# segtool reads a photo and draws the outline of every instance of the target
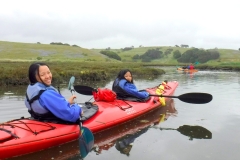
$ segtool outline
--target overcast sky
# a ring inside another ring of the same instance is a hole
[[[170,46],[186,44],[191,47],[204,48],[221,48],[234,49],[238,50],[240,46],[240,0],[63,0],[0,0],[0,41],[22,42],[33,43],[39,42],[44,44],[48,44],[52,42],[58,42],[67,43],[71,45],[75,44],[84,48],[122,48],[132,46],[136,47],[141,46]]]

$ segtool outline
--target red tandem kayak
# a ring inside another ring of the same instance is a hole
[[[55,123],[40,122],[35,120],[28,119],[20,119],[14,120],[0,124],[0,160],[13,157],[22,155],[34,152],[55,146],[56,146],[78,139],[79,137],[80,130],[78,125],[55,124]]]
[[[161,104],[159,100],[159,97],[154,96],[150,96],[150,99],[146,102],[137,102],[122,100],[116,100],[112,102],[106,102],[102,101],[94,102],[93,104],[97,105],[99,109],[98,109],[97,113],[88,119],[83,122],[83,126],[87,127],[88,128],[94,133],[105,129],[118,124],[123,123],[141,115],[149,111],[161,106]],[[174,81],[172,81],[167,84],[169,87],[165,89],[163,95],[167,95],[170,96],[174,94],[174,92],[178,85],[178,82]],[[155,87],[145,89],[151,94],[156,94],[157,86]],[[166,102],[168,98],[165,97]]]
[[[46,122],[41,122],[25,118],[21,119],[14,120],[0,124],[0,160],[39,151],[42,150],[69,142],[73,141],[79,138],[80,131],[79,129],[79,125],[58,124]],[[150,96],[150,99],[145,102],[137,102],[122,100],[116,100],[112,102],[106,102],[102,101],[94,102],[93,103],[89,102],[92,107],[83,104],[84,115],[89,115],[89,117],[83,121],[83,126],[88,128],[94,133],[104,130],[111,127],[125,122],[131,120],[152,110],[162,106],[158,96]],[[163,95],[170,96],[174,94],[174,92],[178,85],[178,82],[174,81],[168,82],[168,86],[164,91]],[[156,95],[156,91],[158,87],[154,87],[145,89],[151,94]],[[85,111],[87,110],[96,110],[89,114]],[[169,98],[165,97],[167,102]],[[97,109],[93,108],[96,107]]]

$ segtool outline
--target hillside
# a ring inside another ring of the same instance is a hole
[[[170,48],[173,50],[168,56],[164,56],[164,58],[154,60],[149,63],[156,64],[169,64],[176,65],[178,64],[177,60],[173,58],[173,52],[178,49],[181,53],[183,53],[191,48],[185,48],[170,46],[162,46],[142,47],[134,48],[130,50],[126,51],[122,51],[122,49],[110,49],[117,53],[121,57],[122,61],[117,61],[99,53],[100,51],[106,49],[87,49],[79,47],[60,45],[41,44],[33,43],[28,43],[10,42],[0,41],[0,51],[1,61],[34,61],[38,60],[45,61],[72,61],[81,62],[86,61],[90,62],[93,61],[102,62],[100,61],[107,62],[133,62],[132,57],[137,54],[140,55],[144,54],[147,50],[159,48],[163,52]],[[222,49],[217,49],[220,54],[220,58],[216,60],[207,62],[206,64],[214,65],[225,64],[240,64],[240,50]],[[135,62],[140,62],[139,60]]]
[[[26,43],[10,42],[0,41],[0,51],[1,61],[34,61],[38,60],[45,61],[106,61],[108,58],[108,61],[114,61],[116,60],[111,60],[107,57],[101,54],[84,48],[62,45],[57,45],[30,43]]]
[[[166,46],[155,46],[153,47],[147,47],[135,48],[131,50],[127,51],[123,51],[120,49],[111,49],[111,51],[113,51],[117,53],[122,59],[123,62],[127,62],[132,61],[132,57],[137,54],[140,55],[144,54],[147,50],[152,49],[160,48],[160,51],[164,52],[168,49],[173,49],[173,51],[166,57],[159,59],[152,60],[151,63],[156,64],[178,64],[177,60],[173,58],[173,53],[175,50],[179,50],[182,53],[192,48],[186,48]],[[205,64],[216,65],[223,64],[236,63],[240,64],[240,52],[239,50],[223,49],[217,49],[220,54],[220,58],[219,59],[210,61]],[[91,49],[94,50],[95,52],[99,52],[102,50],[100,49]],[[137,61],[140,62],[140,61],[141,60]]]

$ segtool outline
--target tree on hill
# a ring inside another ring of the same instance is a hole
[[[183,44],[181,44],[181,47],[184,48],[188,48],[190,46]]]
[[[216,50],[206,50],[208,51],[197,49],[198,48],[193,48],[195,49],[188,50],[182,54],[180,58],[177,59],[178,62],[185,63],[193,63],[199,61],[197,62],[204,63],[210,60],[218,59],[220,56],[219,52]]]
[[[164,53],[167,57],[169,53],[170,55],[173,50],[172,48],[168,48]]]
[[[140,59],[140,56],[137,54],[132,57],[132,59],[136,59],[134,60],[139,59]]]
[[[158,50],[159,49],[150,49],[148,50],[144,53],[144,54],[140,56],[143,60],[144,57],[148,57],[152,59],[158,59],[163,57],[163,52]]]
[[[51,42],[50,45],[62,45],[71,46],[67,43],[63,44],[64,43],[58,42]]]
[[[181,52],[179,50],[175,50],[173,53],[173,58],[176,59],[180,58],[181,56]]]
[[[126,51],[131,50],[135,47],[133,46],[131,47],[126,47],[122,49],[122,51]]]
[[[161,51],[158,50],[160,49],[150,49],[146,51],[143,55],[139,55],[137,54],[132,57],[133,60],[140,59],[143,61],[141,62],[151,62],[151,60],[156,59],[162,58],[163,56],[163,52]]]
[[[114,59],[121,61],[121,57],[116,53],[112,51],[108,50],[103,50],[101,51],[100,52],[100,53]]]

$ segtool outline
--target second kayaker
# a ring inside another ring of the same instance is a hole
[[[122,99],[136,101],[146,101],[148,98],[149,100],[149,94],[147,91],[143,90],[138,90],[136,86],[133,81],[132,73],[131,72],[129,69],[124,69],[120,71],[115,80],[112,86],[112,90],[117,94],[117,99]]]

